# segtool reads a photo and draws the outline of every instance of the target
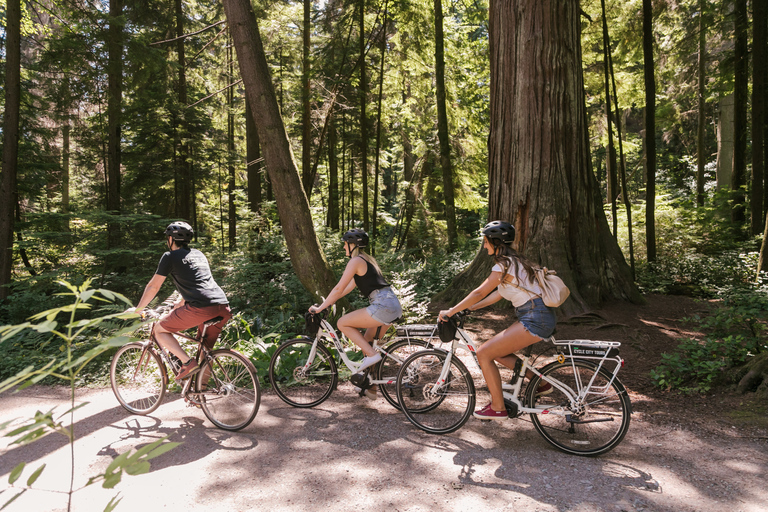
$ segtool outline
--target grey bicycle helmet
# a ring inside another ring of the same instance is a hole
[[[361,229],[353,228],[348,231],[344,234],[342,238],[344,242],[349,242],[358,247],[361,248],[367,247],[369,240],[369,236],[365,231]]]
[[[171,236],[175,242],[184,242],[188,243],[192,240],[194,233],[193,228],[186,222],[177,221],[169,224],[165,231],[165,236]]]
[[[482,233],[484,236],[491,240],[498,240],[506,244],[512,243],[515,239],[515,227],[508,222],[495,220],[489,223],[483,228]]]

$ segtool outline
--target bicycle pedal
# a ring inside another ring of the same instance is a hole
[[[356,373],[350,377],[350,381],[356,388],[360,388],[361,393],[366,389],[370,387],[371,385],[369,380],[367,374],[360,373]]]

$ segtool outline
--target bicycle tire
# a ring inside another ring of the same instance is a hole
[[[134,414],[143,415],[149,414],[158,408],[164,398],[167,387],[167,375],[163,362],[154,350],[150,347],[146,348],[144,343],[134,342],[125,345],[118,349],[112,359],[110,366],[110,380],[112,389],[119,403],[128,411]],[[141,359],[141,368],[138,365]]]
[[[590,393],[583,402],[579,410],[574,410],[566,394],[553,386],[553,393],[536,397],[536,391],[542,383],[541,377],[537,376],[528,384],[525,400],[529,407],[552,406],[570,415],[565,417],[562,413],[531,414],[532,423],[537,431],[552,445],[560,450],[570,454],[585,456],[595,456],[608,452],[621,442],[628,431],[631,415],[631,403],[625,388],[616,378],[602,394]],[[599,366],[593,362],[576,360],[549,364],[540,371],[542,375],[555,379],[570,389],[576,395],[576,381],[584,386],[588,385]],[[602,366],[595,377],[593,387],[605,387],[611,379],[611,374]]]
[[[320,404],[328,398],[336,387],[338,376],[337,366],[329,350],[323,345],[318,343],[315,356],[310,367],[305,369],[314,341],[308,338],[298,338],[287,341],[279,347],[270,360],[269,371],[270,384],[281,399],[291,406],[302,408],[310,408]]]
[[[385,354],[382,360],[377,366],[375,380],[387,382],[378,385],[382,395],[392,406],[399,410],[401,409],[397,396],[396,384],[399,371],[401,366],[407,358],[415,352],[431,347],[430,343],[420,339],[400,339],[384,347]]]
[[[217,427],[230,431],[237,431],[249,425],[257,414],[260,404],[261,393],[256,369],[249,359],[234,350],[226,349],[219,349],[211,352],[196,377],[196,388],[200,393],[200,405],[207,418]]]
[[[448,353],[442,350],[434,349],[419,351],[410,356],[402,365],[397,380],[397,398],[405,415],[413,425],[428,433],[437,434],[446,434],[458,430],[472,415],[476,401],[474,382],[467,368],[454,354],[451,360],[450,372],[445,382],[436,393],[432,391],[440,375]]]

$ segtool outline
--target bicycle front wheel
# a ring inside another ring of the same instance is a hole
[[[412,424],[428,433],[443,434],[453,432],[463,426],[472,414],[475,406],[475,387],[471,376],[466,367],[454,354],[451,358],[449,370],[445,382],[439,382],[441,373],[446,362],[448,353],[441,350],[423,350],[415,353],[403,363],[397,378],[397,398],[405,415]]]
[[[329,397],[336,385],[338,376],[336,364],[331,354],[326,347],[318,343],[314,356],[310,359],[315,341],[307,338],[300,338],[287,341],[274,353],[270,361],[269,372],[270,383],[280,398],[286,403],[295,407],[306,408],[313,407],[320,404]]]
[[[226,349],[220,349],[212,352],[197,375],[197,389],[200,394],[200,400],[202,409],[207,418],[219,428],[232,431],[240,430],[250,424],[256,415],[260,405],[260,389],[256,370],[252,363],[244,356],[232,350]]]
[[[113,391],[118,401],[125,409],[134,414],[145,415],[155,411],[160,404],[166,392],[167,376],[162,362],[157,354],[143,343],[128,343],[120,348],[113,357],[110,367],[110,380]]]
[[[396,386],[397,376],[401,366],[407,358],[415,352],[431,347],[429,343],[420,339],[407,339],[396,341],[384,347],[384,357],[381,362],[377,365],[375,380],[382,381],[378,386],[384,398],[394,407],[400,411],[401,408],[397,398]]]
[[[611,374],[606,370],[589,361],[568,361],[564,363],[553,363],[545,367],[541,372],[542,376],[567,388],[575,396],[594,379],[589,391],[573,406],[567,394],[553,385],[553,393],[536,397],[536,392],[543,381],[539,375],[530,381],[526,392],[526,403],[533,408],[548,407],[547,412],[538,414],[531,414],[533,425],[546,441],[566,453],[585,456],[595,456],[608,452],[621,442],[629,428],[631,411],[630,399],[623,385],[615,378],[611,383]]]

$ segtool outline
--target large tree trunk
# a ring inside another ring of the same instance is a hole
[[[765,145],[766,110],[766,75],[768,71],[768,40],[766,32],[768,28],[768,4],[764,1],[753,1],[753,78],[752,107],[752,179],[751,202],[751,235],[760,235],[763,229],[764,193]]]
[[[611,235],[602,207],[598,185],[591,170],[581,62],[579,4],[577,0],[527,0],[515,2],[495,0],[490,5],[491,96],[489,147],[489,217],[511,221],[517,228],[516,248],[531,259],[557,271],[571,289],[571,297],[559,310],[566,315],[582,313],[609,300],[621,299],[641,302],[642,298],[632,280],[630,270],[615,240]],[[455,279],[450,289],[435,300],[455,300],[476,286],[488,275],[492,260],[481,251],[467,270]]]
[[[435,20],[435,53],[436,75],[436,92],[438,127],[438,135],[440,150],[440,165],[443,181],[444,195],[448,242],[448,252],[453,251],[457,244],[457,235],[452,164],[450,156],[450,144],[446,106],[445,69],[442,0],[434,0]]]
[[[331,118],[329,119],[328,132],[328,195],[327,226],[334,230],[340,230],[339,217],[340,213],[339,206],[339,186],[338,159],[336,154],[337,138],[335,118],[335,114],[331,113]]]
[[[280,219],[293,268],[305,288],[317,298],[328,293],[336,285],[336,280],[322,251],[314,229],[309,207],[279,108],[255,16],[249,0],[222,0],[236,50],[247,99],[250,103],[262,146],[267,170],[274,189]]]
[[[370,230],[369,208],[368,173],[368,131],[367,108],[367,87],[365,58],[366,54],[365,45],[366,41],[365,34],[365,0],[359,0],[359,37],[360,71],[359,96],[360,102],[360,126],[361,130],[360,139],[360,153],[362,188],[362,206],[363,228],[366,232]]]
[[[3,127],[3,165],[0,177],[0,301],[9,295],[9,286],[12,282],[14,215],[14,210],[16,203],[16,180],[17,176],[20,106],[20,0],[6,0],[5,49],[5,87]]]
[[[718,108],[719,113],[717,125],[717,162],[716,160],[717,186],[718,190],[726,190],[730,188],[731,184],[733,160],[734,142],[734,96],[732,93],[720,98]]]
[[[227,126],[228,151],[227,156],[228,180],[227,192],[228,202],[228,246],[230,251],[235,250],[237,237],[236,226],[236,212],[235,197],[236,181],[235,158],[235,129],[234,106],[234,92],[233,87],[234,79],[234,60],[232,47],[230,43],[227,53],[228,69],[228,78],[227,101],[228,105]]]
[[[644,130],[644,141],[646,189],[646,245],[647,259],[650,263],[656,260],[655,209],[656,150],[655,129],[655,112],[656,106],[654,52],[653,19],[653,12],[651,0],[643,0],[643,40],[645,97]]]
[[[746,185],[747,110],[748,55],[747,40],[747,15],[746,0],[736,0],[735,5],[734,86],[734,142],[733,163],[731,188],[733,192],[733,205],[731,213],[731,218],[734,223],[741,224],[746,220],[745,211],[745,193],[742,187]]]

